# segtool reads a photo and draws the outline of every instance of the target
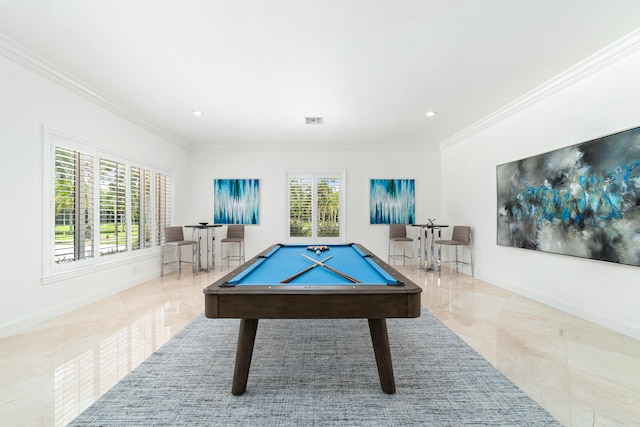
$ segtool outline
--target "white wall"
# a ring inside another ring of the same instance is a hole
[[[387,252],[387,227],[368,225],[368,189],[370,178],[416,178],[416,219],[420,222],[434,217],[449,224],[469,224],[474,230],[478,277],[640,339],[640,268],[505,247],[496,246],[496,196],[495,169],[497,165],[640,125],[640,79],[636,78],[640,64],[640,53],[636,53],[483,131],[440,152],[392,150],[386,151],[219,151],[188,152],[5,58],[0,56],[0,140],[4,155],[0,157],[0,171],[4,184],[2,218],[4,243],[0,250],[4,277],[0,284],[0,337],[159,275],[159,262],[156,257],[43,286],[42,281],[43,152],[42,125],[174,171],[175,208],[174,225],[213,220],[213,178],[260,178],[260,225],[247,228],[247,255],[251,257],[274,242],[285,241],[285,169],[347,169],[347,241],[359,241],[384,258]]]
[[[2,238],[0,253],[2,276],[0,283],[0,336],[4,336],[153,277],[159,275],[159,261],[157,257],[143,259],[136,263],[107,269],[99,272],[44,285],[42,281],[42,216],[45,209],[43,202],[43,125],[102,146],[128,157],[163,167],[175,173],[176,207],[184,206],[188,189],[186,151],[79,96],[43,77],[0,55],[0,140],[2,151],[0,158],[0,172],[3,184],[3,206],[1,210]],[[184,221],[184,209],[177,208],[175,221]]]
[[[476,261],[476,276],[594,322],[640,339],[640,268],[496,245],[496,166],[505,163],[589,140],[640,125],[640,80],[637,75],[640,68],[640,53],[635,53],[479,133],[444,150],[442,154],[443,216],[452,224],[464,224],[473,226]]]
[[[374,178],[415,178],[416,192],[416,221],[440,217],[440,153],[431,151],[391,151],[348,151],[321,152],[311,151],[203,151],[191,153],[190,167],[191,199],[189,204],[192,208],[191,216],[186,220],[192,222],[213,222],[213,179],[218,178],[260,178],[260,225],[245,227],[246,255],[250,258],[274,243],[285,242],[286,193],[285,170],[290,169],[346,169],[347,183],[347,242],[361,243],[385,260],[387,255],[388,226],[369,225],[369,179]],[[409,227],[408,234],[415,238],[416,248],[418,229]],[[218,231],[218,240],[226,234],[226,228]],[[218,242],[216,252],[219,259],[221,250]]]
[[[0,173],[5,184],[4,197],[5,207],[1,212],[4,242],[0,253],[3,269],[3,279],[0,283],[0,338],[159,275],[159,254],[80,276],[43,284],[42,225],[45,212],[43,180],[43,127],[62,132],[79,139],[102,146],[125,157],[153,164],[174,173],[174,225],[213,220],[213,178],[259,178],[261,194],[260,226],[247,228],[247,255],[251,257],[272,243],[285,241],[285,169],[347,169],[347,241],[361,242],[382,257],[386,257],[388,228],[384,226],[371,226],[368,222],[369,178],[414,178],[416,182],[416,218],[420,221],[440,216],[440,153],[424,151],[317,152],[309,151],[216,152],[210,151],[190,153],[28,69],[0,56],[0,139],[5,155],[1,156]],[[416,238],[418,230],[409,228],[409,232]]]

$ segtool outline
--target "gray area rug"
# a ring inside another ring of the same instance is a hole
[[[419,319],[391,319],[387,321],[397,389],[396,394],[388,395],[381,391],[367,320],[260,320],[246,394],[234,397],[231,392],[239,319],[206,319],[202,314],[72,422],[71,426],[350,426],[548,426],[559,425],[551,416],[424,308]]]

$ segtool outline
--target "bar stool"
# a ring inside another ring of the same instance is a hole
[[[227,255],[222,259],[227,261],[228,267],[231,260],[237,260],[240,265],[245,262],[244,232],[244,225],[228,225],[227,230],[227,237],[221,240],[221,251],[224,256],[223,244],[238,243],[238,251],[237,255],[232,255],[230,252],[230,248],[231,247],[227,246]]]
[[[403,265],[406,265],[406,259],[413,259],[413,239],[406,236],[406,225],[402,224],[390,224],[389,233],[389,238],[388,261],[390,264],[392,259],[395,266],[395,259],[403,259]],[[402,244],[403,254],[396,253],[396,246],[397,243]],[[411,256],[406,254],[406,243],[409,243]],[[393,246],[393,252],[391,251]]]
[[[164,274],[164,265],[177,264],[177,279],[181,279],[181,272],[182,262],[190,262],[182,260],[182,248],[186,246],[192,246],[192,258],[191,263],[193,267],[193,273],[197,274],[196,250],[197,246],[197,241],[189,240],[185,240],[182,226],[170,226],[164,228],[164,242],[162,245],[162,252],[161,275],[162,277]],[[175,248],[175,261],[170,261],[168,262],[165,260],[167,248]]]
[[[450,240],[439,240],[435,241],[435,245],[440,245],[449,246],[449,260],[448,260],[450,271],[452,275],[453,265],[455,263],[457,272],[459,264],[465,265],[469,265],[471,269],[471,276],[474,277],[474,269],[473,252],[471,234],[471,227],[467,226],[453,226],[452,236]],[[468,249],[469,253],[469,261],[464,261],[464,248]],[[463,248],[462,260],[459,259],[458,254],[458,246]],[[455,262],[453,252],[455,248]]]

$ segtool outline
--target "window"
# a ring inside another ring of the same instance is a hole
[[[59,147],[55,148],[54,182],[54,225],[54,250],[53,257],[55,263],[65,263],[93,257],[93,164],[93,159],[91,155]]]
[[[127,212],[126,179],[126,164],[110,160],[101,159],[99,168],[100,172],[99,184],[100,192],[100,254],[101,256],[119,253],[127,251],[127,236],[128,228],[126,210]]]
[[[312,208],[313,182],[312,178],[298,177],[294,177],[289,179],[289,237],[311,237],[313,221]]]
[[[287,172],[288,216],[288,241],[320,242],[345,241],[344,224],[344,189],[345,176],[344,171],[334,172],[311,172],[307,173]]]
[[[340,179],[332,178],[322,177],[317,179],[316,184],[316,190],[317,222],[317,237],[340,237],[340,191],[341,183]]]
[[[170,176],[158,173],[156,176],[156,219],[157,223],[156,242],[157,245],[161,245],[164,239],[164,228],[171,225],[171,181]]]
[[[45,133],[45,165],[50,174],[45,174],[45,206],[49,206],[50,215],[45,215],[44,226],[44,282],[48,281],[47,277],[62,270],[66,271],[98,264],[102,258],[123,258],[160,244],[164,226],[170,225],[171,215],[171,175],[143,166],[87,143],[82,143],[47,129]]]
[[[151,232],[152,222],[151,199],[151,171],[138,167],[131,167],[131,222],[132,250],[137,250],[151,247]]]

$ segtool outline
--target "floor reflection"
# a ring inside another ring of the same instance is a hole
[[[171,327],[166,325],[165,313],[170,309],[171,303],[166,303],[126,325],[111,335],[105,338],[77,356],[70,359],[54,370],[55,425],[64,426],[76,417],[100,396],[116,384],[171,338]]]
[[[446,269],[440,274],[419,270],[412,266],[397,268],[423,288],[422,304],[432,313],[566,426],[617,426],[640,425],[640,341],[621,335],[464,274],[449,274]],[[146,359],[203,311],[202,289],[227,271],[192,276],[186,273],[179,282],[173,274],[159,278],[54,319],[17,335],[0,340],[0,424],[27,426],[64,426]]]

